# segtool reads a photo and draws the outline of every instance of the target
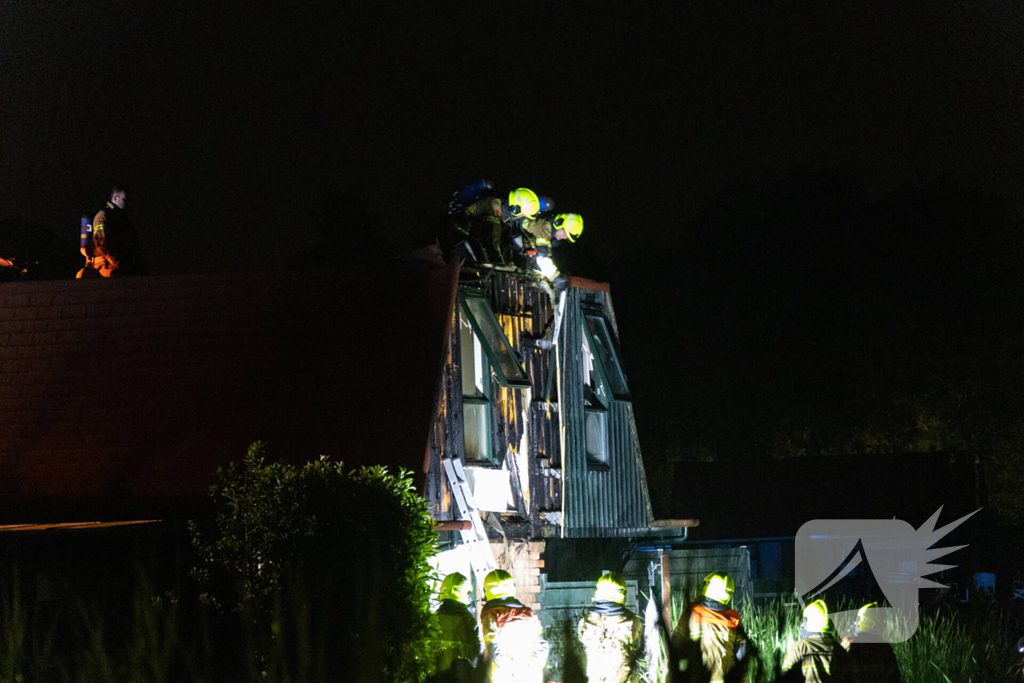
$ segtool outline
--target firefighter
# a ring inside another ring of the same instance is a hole
[[[550,247],[551,234],[553,230],[551,218],[555,202],[549,197],[540,196],[528,188],[517,188],[510,193],[506,202],[502,207],[502,219],[504,223],[506,249],[510,252],[509,259],[522,267],[530,267],[535,265],[533,261],[536,255],[538,245],[544,244]]]
[[[501,201],[495,196],[493,182],[481,180],[464,187],[454,193],[449,205],[442,247],[448,256],[458,256],[477,263],[503,264],[502,241],[503,230]]]
[[[453,572],[445,577],[442,583],[440,593],[441,604],[436,612],[441,632],[441,639],[444,643],[438,658],[437,669],[439,673],[454,668],[464,669],[476,665],[481,652],[481,643],[476,619],[469,609],[470,584],[465,575],[458,572]]]
[[[556,246],[563,241],[574,242],[581,235],[583,228],[583,219],[581,215],[573,213],[562,213],[550,218],[540,213],[536,218],[527,222],[524,229],[531,238],[534,247],[531,253],[535,267],[549,280],[554,281],[558,279],[558,271],[553,261],[553,251]]]
[[[124,187],[116,185],[112,189],[111,196],[105,207],[98,212],[93,220],[92,235],[93,251],[91,263],[86,249],[87,265],[95,269],[105,277],[145,274],[146,269],[139,247],[136,233],[125,211],[127,193]]]
[[[635,683],[637,679],[637,665],[644,652],[644,627],[642,619],[625,607],[626,587],[624,580],[619,574],[613,572],[603,575],[598,581],[591,606],[579,622],[577,633],[585,652],[587,680],[591,683]]]
[[[746,681],[746,657],[751,647],[748,641],[738,612],[728,608],[735,589],[734,580],[725,573],[712,573],[705,577],[702,585],[700,601],[689,608],[680,618],[673,631],[672,638],[673,646],[680,660],[685,660],[689,680],[722,683],[726,681]],[[697,666],[698,661],[702,663],[702,667]]]
[[[541,623],[532,610],[516,599],[514,579],[507,571],[498,569],[490,572],[485,578],[484,585],[486,602],[481,612],[481,621],[485,646],[490,663],[490,683],[541,683],[548,652],[548,643],[543,639]]]
[[[883,637],[884,624],[879,624],[876,617],[877,603],[870,603],[860,608],[853,638],[843,638],[842,645],[849,655],[846,659],[848,680],[866,683],[900,683],[901,677],[898,663],[892,647]]]
[[[846,660],[846,654],[835,635],[835,630],[828,617],[828,609],[823,600],[816,600],[805,607],[800,633],[800,639],[790,645],[782,665],[783,680],[807,683],[825,683],[831,681],[846,680],[844,676]]]

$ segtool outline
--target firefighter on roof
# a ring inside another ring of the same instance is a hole
[[[845,681],[844,673],[846,669],[846,654],[837,640],[834,627],[828,617],[828,610],[823,600],[817,600],[805,606],[800,634],[800,639],[790,645],[782,665],[782,671],[785,681],[798,681],[802,683],[825,683],[831,681]]]
[[[490,181],[481,180],[464,187],[454,193],[448,209],[442,247],[447,255],[459,257],[478,263],[503,264],[502,243],[503,226],[501,216],[501,201],[494,196],[494,185]]]
[[[673,631],[672,638],[673,646],[681,661],[686,661],[687,678],[682,680],[707,681],[714,683],[746,680],[746,657],[751,647],[747,640],[739,613],[728,607],[735,589],[733,578],[723,573],[713,573],[704,578],[700,602],[693,605],[683,613]]]
[[[112,190],[110,199],[96,215],[92,224],[92,253],[91,260],[87,249],[83,252],[87,260],[86,266],[96,270],[105,277],[144,274],[146,269],[139,247],[136,233],[125,211],[127,196],[125,188],[115,185]]]
[[[538,247],[542,247],[549,258],[552,230],[551,214],[555,205],[550,197],[541,197],[528,188],[517,188],[510,193],[506,202],[502,207],[502,217],[505,228],[505,241],[517,265],[525,267],[536,267]]]
[[[490,572],[485,578],[484,585],[486,602],[481,612],[481,622],[487,654],[490,661],[490,683],[541,683],[549,646],[542,636],[542,625],[531,609],[516,599],[514,579],[507,571],[498,569]]]
[[[468,607],[470,599],[470,583],[464,575],[457,571],[444,577],[440,592],[441,603],[436,613],[441,631],[442,649],[438,657],[437,668],[438,672],[454,669],[465,669],[476,665],[481,653],[481,643],[476,619]]]
[[[604,575],[598,580],[591,606],[580,620],[577,632],[585,651],[587,680],[591,683],[634,683],[637,679],[637,665],[644,653],[644,630],[643,621],[625,606],[626,586],[623,577],[613,572]]]

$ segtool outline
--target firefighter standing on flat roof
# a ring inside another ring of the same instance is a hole
[[[146,274],[146,267],[141,255],[136,232],[125,210],[127,199],[127,191],[123,186],[115,185],[112,189],[110,200],[106,204],[95,216],[92,223],[92,256],[86,246],[85,229],[83,233],[81,251],[87,260],[86,266],[94,269],[105,277]]]

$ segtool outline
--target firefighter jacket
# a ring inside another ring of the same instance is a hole
[[[524,219],[522,228],[523,232],[528,236],[534,248],[538,248],[545,247],[549,253],[552,244],[552,235],[553,231],[551,221],[546,218]]]
[[[144,274],[146,270],[141,254],[136,233],[125,211],[109,200],[103,210],[97,213],[93,221],[92,241],[93,245],[93,256],[105,259],[111,271],[117,271],[122,275]]]
[[[464,241],[470,246],[477,261],[482,263],[503,264],[502,246],[503,226],[500,216],[500,201],[492,197],[485,197],[462,210],[448,216],[447,241],[452,247]]]
[[[848,654],[846,658],[846,680],[858,683],[900,683],[901,679],[899,665],[894,651],[891,645],[875,634],[859,631],[855,637],[846,639],[841,643]]]
[[[436,612],[441,632],[442,647],[437,662],[438,672],[451,668],[453,662],[458,659],[463,659],[475,666],[481,652],[481,645],[477,621],[467,606],[456,600],[444,599]]]
[[[827,683],[833,681],[846,681],[846,653],[831,632],[822,633],[802,633],[802,638],[790,645],[782,665],[783,680],[805,683]]]
[[[636,683],[637,665],[644,652],[643,621],[627,608],[617,602],[593,600],[593,605],[580,620],[577,632],[585,653],[587,678],[590,683]]]
[[[747,646],[747,639],[738,612],[727,608],[724,604],[711,600],[695,605],[682,616],[673,631],[672,638],[673,644],[680,657],[687,660],[691,680],[709,680],[713,683],[745,680],[746,666],[741,661]],[[706,673],[703,678],[695,673],[698,656]]]
[[[485,645],[490,663],[490,683],[541,683],[549,649],[548,643],[543,639],[541,623],[532,610],[513,598],[499,598],[486,602],[481,613],[481,622]]]

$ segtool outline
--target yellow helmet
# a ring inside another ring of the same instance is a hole
[[[825,632],[828,622],[828,610],[823,600],[819,599],[806,606],[803,611],[803,616],[806,621],[805,627],[808,632]]]
[[[458,572],[453,572],[445,577],[441,585],[440,594],[440,599],[452,599],[464,604],[469,604],[469,600],[470,584],[465,575]]]
[[[489,601],[494,599],[515,596],[515,585],[512,576],[506,570],[496,569],[487,574],[484,581],[485,598]]]
[[[620,604],[624,604],[626,597],[626,585],[624,580],[620,574],[613,572],[609,572],[601,577],[597,582],[594,598],[596,600],[610,601]]]
[[[858,610],[858,614],[856,628],[860,631],[868,633],[875,632],[876,623],[875,615],[872,610],[879,607],[877,602],[873,602],[863,606]]]
[[[735,588],[734,581],[731,577],[726,574],[718,573],[712,573],[705,577],[703,584],[703,593],[706,598],[725,604],[729,603]]]
[[[584,223],[581,215],[574,213],[563,213],[555,216],[553,226],[555,230],[561,229],[565,231],[569,241],[574,242],[577,240],[583,231]]]
[[[541,205],[540,199],[536,193],[527,188],[518,188],[509,193],[508,204],[513,215],[517,217],[522,216],[528,218],[532,218],[540,211]]]

